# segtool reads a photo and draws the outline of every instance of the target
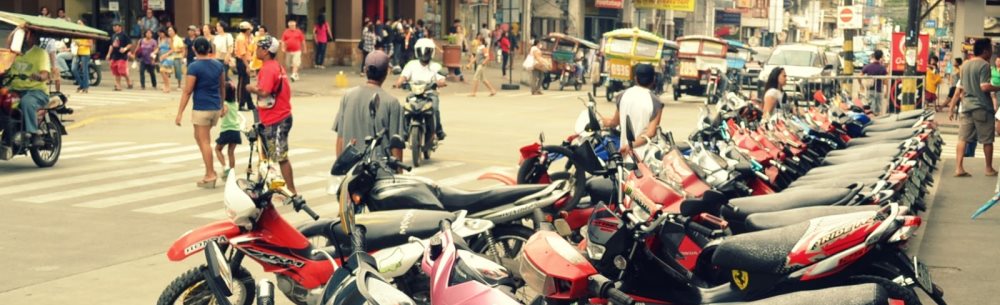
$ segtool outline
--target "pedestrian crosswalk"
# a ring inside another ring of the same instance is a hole
[[[956,134],[941,134],[944,144],[942,147],[941,160],[954,160],[956,157],[956,149],[958,138]],[[981,145],[977,145],[975,155],[970,158],[983,158],[983,154],[982,150]]]
[[[92,87],[87,94],[82,93],[64,92],[68,99],[67,106],[76,110],[86,109],[94,107],[115,106],[124,106],[142,104],[177,102],[180,97],[180,90],[174,90],[169,93],[165,93],[157,89],[149,89],[145,90],[135,89],[119,91],[114,91],[109,87]]]
[[[83,209],[112,209],[142,214],[193,217],[200,219],[225,219],[222,201],[223,182],[220,178],[218,188],[209,190],[197,188],[194,182],[204,174],[197,147],[191,143],[159,143],[66,141],[60,163],[52,169],[8,174],[0,171],[0,192],[7,200],[29,204],[68,206]],[[335,159],[329,151],[312,148],[292,148],[289,153],[295,172],[294,182],[299,191],[317,212],[328,216],[336,212],[337,206],[333,196],[327,194],[328,187],[338,179],[329,175],[329,167]],[[469,187],[485,185],[476,179],[487,172],[497,172],[510,175],[517,171],[515,166],[485,166],[445,160],[433,160],[407,174],[428,177],[441,186]],[[245,173],[249,150],[246,144],[237,149],[236,168],[238,177]],[[281,207],[282,214],[292,220],[305,220],[304,215],[298,215],[286,207]]]

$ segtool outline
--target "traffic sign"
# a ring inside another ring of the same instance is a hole
[[[837,20],[838,28],[843,29],[863,29],[863,18],[862,13],[863,7],[858,5],[852,6],[839,6],[837,10]]]
[[[931,28],[936,28],[937,26],[937,24],[936,20],[932,19],[928,19],[930,20],[926,20],[925,23],[924,27]]]

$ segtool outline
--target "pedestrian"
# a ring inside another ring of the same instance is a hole
[[[139,61],[139,67],[140,85],[142,90],[146,90],[146,78],[145,76],[148,72],[152,88],[157,88],[156,71],[156,63],[157,57],[158,41],[153,38],[153,32],[148,30],[144,32],[143,38],[139,42],[139,46],[136,52],[136,60]]]
[[[251,35],[253,28],[250,23],[244,21],[239,24],[240,33],[236,36],[233,61],[235,61],[238,76],[236,88],[238,88],[234,100],[238,100],[238,110],[243,111],[253,109],[253,103],[249,93],[245,87],[249,84],[250,78],[248,69],[253,57],[252,51],[255,49]]]
[[[509,68],[509,64],[511,60],[510,56],[512,51],[511,44],[509,37],[506,31],[501,34],[499,42],[499,46],[501,51],[501,55],[502,59],[501,66],[502,75],[506,76]]]
[[[472,91],[470,96],[475,98],[480,82],[482,82],[490,92],[489,96],[493,96],[497,93],[495,87],[485,78],[484,74],[485,67],[488,62],[488,58],[487,53],[489,52],[486,46],[486,39],[481,37],[474,43],[474,50],[470,57],[470,61],[466,68],[473,68],[474,70]]]
[[[954,58],[954,65],[949,65],[949,70],[951,70],[950,75],[950,87],[948,93],[948,98],[950,102],[956,94],[956,90],[959,85],[960,68],[963,62],[963,58]]]
[[[167,35],[167,30],[164,29],[159,31],[159,40],[157,54],[159,72],[160,72],[162,83],[162,89],[164,93],[169,93],[172,87],[170,84],[171,75],[174,71],[174,55],[172,45],[173,40]]]
[[[996,121],[994,117],[994,106],[990,97],[990,93],[1000,91],[1000,87],[991,83],[990,66],[988,60],[993,56],[989,39],[976,39],[973,48],[974,57],[964,62],[961,67],[960,86],[956,93],[961,93],[959,106],[957,112],[953,103],[950,107],[951,113],[950,118],[958,114],[959,122],[958,143],[957,147],[955,177],[967,177],[972,176],[963,168],[964,152],[967,142],[975,141],[982,145],[986,161],[985,176],[996,176],[997,172],[993,165],[993,142],[996,131]]]
[[[882,111],[883,84],[883,80],[878,79],[876,80],[867,82],[868,100],[869,107],[873,115],[881,115]],[[875,77],[888,75],[886,68],[882,65],[881,60],[883,56],[883,52],[880,50],[875,50],[874,52],[872,61],[862,68],[862,75]]]
[[[622,126],[618,130],[627,130],[624,126],[628,121],[629,117],[631,121],[631,126],[637,138],[628,145],[623,145],[620,149],[622,155],[628,155],[631,150],[640,156],[644,155],[646,145],[656,133],[661,120],[663,105],[652,89],[655,83],[656,75],[655,68],[649,64],[642,63],[635,66],[633,76],[636,85],[626,90],[615,99],[616,110],[614,115],[604,119],[603,126],[611,128]],[[622,132],[620,136],[621,143],[629,143],[626,139],[626,133]]]
[[[227,179],[235,165],[235,150],[237,146],[242,144],[241,127],[243,121],[245,120],[241,114],[236,110],[238,106],[235,98],[237,89],[227,81],[225,87],[226,92],[225,97],[225,107],[226,111],[223,112],[220,125],[220,132],[216,142],[215,154],[219,162],[223,169],[223,179]],[[222,152],[225,148],[228,159]]]
[[[194,25],[190,25],[187,30],[187,37],[183,41],[185,48],[185,66],[190,66],[190,64],[194,62],[196,53],[193,48],[193,43],[198,37],[199,32],[198,27]]]
[[[155,33],[159,32],[160,28],[159,22],[155,16],[153,11],[151,8],[147,8],[145,12],[145,16],[140,19],[141,26],[140,30],[144,33],[148,31]]]
[[[340,108],[335,117],[333,129],[337,134],[336,145],[336,154],[340,156],[348,143],[363,142],[366,138],[375,136],[377,131],[385,130],[385,139],[391,139],[395,137],[402,138],[406,131],[403,122],[403,114],[402,107],[397,98],[382,88],[389,74],[390,65],[388,56],[383,51],[374,51],[365,58],[365,70],[366,83],[351,89],[345,94],[341,101]],[[381,156],[391,155],[401,162],[403,161],[403,141],[384,140],[376,151]],[[371,99],[376,96],[380,100],[373,120],[369,109]],[[386,149],[391,152],[386,154]]]
[[[292,71],[290,79],[293,81],[297,81],[299,77],[298,71],[301,64],[301,56],[302,50],[305,40],[304,34],[298,29],[296,20],[287,20],[287,27],[282,35],[281,42],[281,51],[285,53],[286,66]]]
[[[313,33],[315,41],[315,54],[314,65],[320,69],[325,69],[324,65],[326,52],[327,43],[333,38],[331,34],[329,26],[325,19],[325,16],[321,14],[317,17],[316,24],[313,29]]]
[[[189,100],[193,100],[191,121],[194,128],[194,137],[200,150],[205,168],[205,173],[202,179],[198,181],[196,185],[203,188],[215,188],[217,175],[214,169],[210,135],[212,127],[217,124],[221,114],[227,111],[222,102],[225,98],[224,77],[223,73],[224,69],[223,65],[211,56],[212,44],[207,38],[197,38],[193,43],[193,47],[196,53],[196,60],[188,68],[185,80],[185,84],[175,121],[176,126],[181,126],[182,117]]]
[[[256,51],[256,56],[263,62],[258,74],[257,83],[247,85],[247,90],[257,95],[257,106],[260,118],[260,122],[264,128],[261,137],[266,143],[267,150],[266,155],[270,161],[279,163],[282,176],[293,195],[297,193],[294,183],[292,165],[289,159],[288,152],[289,132],[293,125],[292,110],[290,102],[291,96],[291,88],[286,71],[274,59],[282,44],[275,38],[268,36],[259,41]],[[293,28],[294,24],[289,27]]]
[[[397,18],[393,25],[393,31],[392,40],[393,46],[392,57],[393,61],[392,65],[394,69],[398,68],[400,69],[405,64],[403,55],[405,51],[404,44],[407,37],[407,29],[404,28],[404,23],[401,18]]]
[[[77,91],[79,93],[88,93],[90,84],[90,72],[89,74],[90,63],[94,41],[90,39],[83,38],[74,39],[74,44],[76,44],[76,59],[72,69],[75,71],[76,81],[78,86]]]
[[[479,32],[479,36],[485,38],[489,41],[491,31],[489,29],[487,23],[482,23]],[[489,45],[487,45],[487,48],[489,48]]]
[[[172,26],[166,27],[168,36],[169,36],[171,45],[173,52],[170,59],[173,63],[172,67],[173,73],[178,85],[178,90],[182,90],[183,69],[186,65],[182,62],[186,57],[186,47],[184,40],[180,37]]]
[[[38,16],[41,17],[51,17],[50,14],[49,10],[47,6],[42,6],[40,9],[40,11]]]
[[[249,51],[250,55],[252,58],[249,69],[255,74],[259,69],[262,65],[263,62],[258,58],[256,56],[256,47],[261,40],[265,37],[270,37],[267,27],[263,25],[259,25],[255,34],[251,48]]]
[[[544,75],[543,68],[545,59],[542,56],[542,52],[540,48],[541,40],[536,38],[533,41],[532,47],[530,48],[529,53],[525,60],[523,65],[526,70],[532,71],[532,76],[530,85],[532,95],[541,95],[541,82],[543,81]]]
[[[203,24],[201,28],[201,37],[205,37],[209,42],[213,44],[211,52],[214,58],[215,49],[214,44],[214,32],[213,27],[209,24]]]
[[[52,80],[55,85],[55,89],[57,92],[61,92],[61,75],[62,71],[68,71],[69,67],[66,62],[60,59],[58,54],[70,51],[66,44],[62,40],[54,38],[42,38],[41,40],[44,47],[50,57],[50,62],[55,64],[51,65]]]
[[[927,106],[933,106],[936,110],[940,108],[937,99],[938,87],[941,82],[943,77],[941,72],[938,68],[938,57],[935,55],[930,55],[928,63],[924,86],[925,88],[925,99],[927,103]]]
[[[64,8],[60,8],[58,9],[57,10],[57,14],[56,19],[60,19],[68,22],[72,22],[72,21],[66,14],[66,12]]]
[[[132,47],[130,38],[122,32],[123,30],[121,23],[115,23],[113,26],[114,33],[111,38],[111,42],[105,59],[110,62],[110,69],[115,79],[114,91],[121,91],[121,80],[123,77],[129,90],[132,89],[133,85],[128,74],[128,63],[129,53]]]
[[[788,102],[783,89],[787,81],[787,76],[784,68],[779,66],[772,69],[765,84],[765,90],[762,110],[763,114],[762,118],[765,120],[769,119],[771,115],[779,111],[789,111],[791,106]]]
[[[215,58],[224,64],[224,74],[228,79],[228,72],[230,67],[235,67],[235,63],[230,59],[234,48],[234,40],[232,36],[225,32],[225,28],[229,26],[224,21],[219,21],[214,25],[213,40],[213,44],[215,48]]]
[[[362,53],[362,58],[367,58],[367,55],[375,50],[375,45],[377,38],[376,33],[375,35],[374,24],[368,23],[362,28],[362,40],[360,45]],[[364,73],[364,64],[363,62],[360,68],[362,76]]]

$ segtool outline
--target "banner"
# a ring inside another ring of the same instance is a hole
[[[622,9],[623,5],[623,0],[596,0],[595,3],[595,8],[612,9]]]
[[[695,0],[633,0],[634,7],[638,9],[647,9],[670,10],[679,11],[694,12],[695,8]]]
[[[905,35],[901,32],[896,32],[892,34],[891,59],[892,57],[891,70],[900,72],[904,71],[907,65],[906,58]],[[928,34],[921,34],[918,39],[918,45],[916,55],[916,64],[917,72],[923,73],[926,72],[929,53],[930,40]]]

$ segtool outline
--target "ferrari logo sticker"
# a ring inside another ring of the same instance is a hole
[[[734,269],[732,272],[732,283],[736,285],[740,290],[746,290],[749,282],[749,276],[748,272]]]

